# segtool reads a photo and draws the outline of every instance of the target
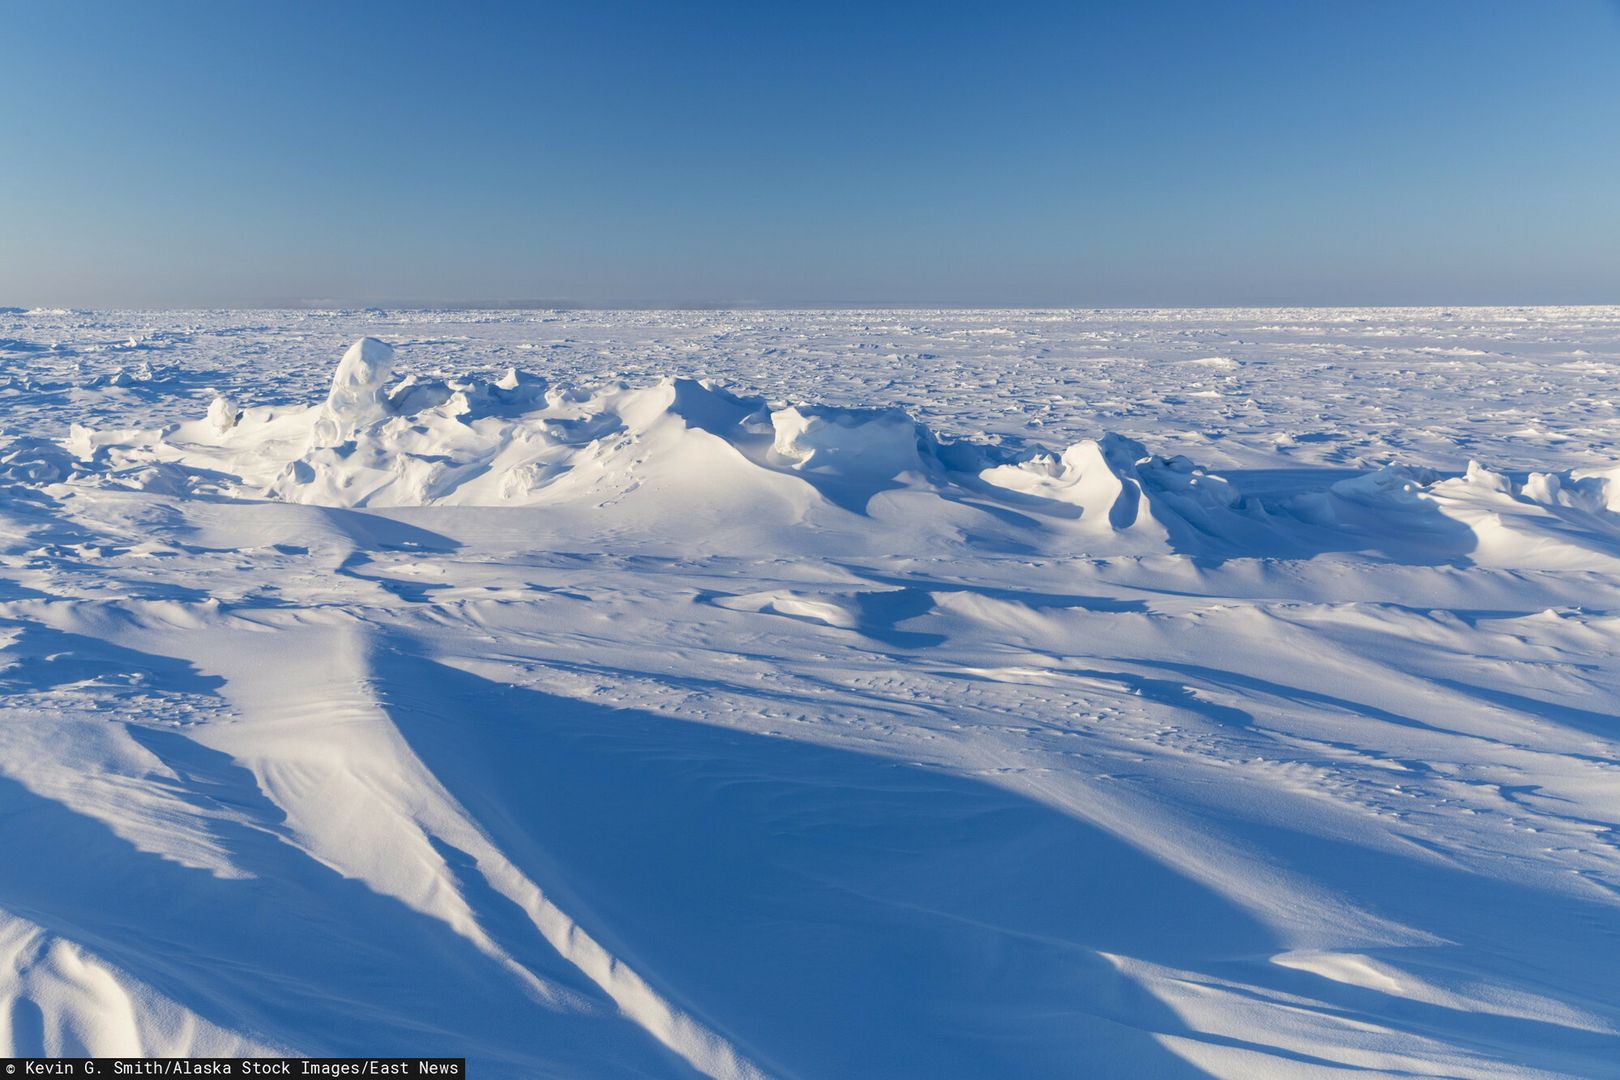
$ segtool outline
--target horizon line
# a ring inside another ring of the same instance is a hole
[[[0,315],[52,311],[84,312],[269,311],[340,312],[391,311],[698,311],[705,312],[886,311],[1188,311],[1251,310],[1358,310],[1620,308],[1620,299],[1604,301],[1568,301],[1332,303],[1079,304],[846,301],[803,301],[792,303],[745,301],[586,301],[558,298],[507,300],[399,300],[312,298],[306,299],[236,304],[112,305],[76,305],[38,304],[27,307],[0,305]]]

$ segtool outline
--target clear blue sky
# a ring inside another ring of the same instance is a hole
[[[563,298],[586,302],[913,303],[1111,306],[1138,304],[1620,302],[1620,6],[1600,0],[1280,0],[1268,2],[645,4],[0,0],[0,304],[211,306],[325,298],[347,301]]]

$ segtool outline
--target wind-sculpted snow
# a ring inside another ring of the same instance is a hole
[[[1232,486],[1183,459],[1156,459],[1139,443],[1114,435],[1078,443],[1057,455],[982,442],[942,440],[901,410],[794,405],[773,408],[762,398],[738,396],[711,382],[669,377],[639,388],[619,381],[587,392],[547,386],[545,379],[512,369],[496,380],[391,378],[392,347],[365,337],[344,353],[325,401],[305,408],[239,408],[216,397],[202,419],[147,432],[75,430],[63,447],[79,456],[68,468],[49,468],[21,447],[15,452],[23,475],[152,490],[154,485],[198,494],[348,507],[467,506],[545,507],[557,512],[588,511],[596,523],[630,516],[674,529],[683,520],[746,519],[757,543],[792,545],[795,532],[814,545],[817,525],[882,532],[951,525],[976,514],[987,526],[1059,544],[1073,523],[1094,539],[1100,533],[1138,534],[1162,544],[1171,531],[1234,529],[1247,510]]]
[[[326,400],[304,408],[242,408],[216,397],[202,419],[151,431],[77,429],[60,448],[29,441],[0,452],[4,475],[34,482],[68,479],[148,490],[346,507],[484,506],[539,507],[574,517],[585,534],[630,519],[677,533],[721,528],[744,551],[817,548],[824,528],[861,532],[898,551],[944,542],[993,549],[1009,543],[1050,553],[1162,550],[1218,558],[1362,549],[1426,562],[1465,559],[1503,565],[1607,568],[1620,550],[1620,489],[1613,469],[1531,474],[1519,481],[1471,462],[1461,477],[1398,464],[1274,496],[1247,497],[1237,484],[1179,455],[1163,457],[1124,435],[1106,434],[1059,449],[941,438],[900,409],[770,404],[709,382],[669,376],[643,387],[617,382],[590,390],[566,389],[514,368],[495,379],[393,377],[394,348],[369,336],[353,343],[337,366]]]
[[[478,1076],[1604,1076],[1619,1057],[1620,791],[1620,416],[1591,391],[1597,369],[1620,371],[1620,312],[1503,310],[1461,313],[370,313],[125,315],[0,311],[0,694],[0,1047],[12,1053],[466,1054]],[[1005,349],[1025,356],[1086,384],[1047,383]],[[1278,372],[1298,348],[1316,396]],[[1405,390],[1449,380],[1465,408]]]

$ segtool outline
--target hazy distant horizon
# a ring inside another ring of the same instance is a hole
[[[589,302],[563,299],[438,301],[319,298],[307,300],[234,304],[119,305],[50,304],[16,305],[0,304],[0,313],[57,310],[105,312],[355,311],[359,310],[468,312],[475,311],[726,312],[789,312],[812,311],[843,312],[916,310],[921,311],[1074,311],[1079,312],[1273,310],[1369,310],[1620,308],[1620,300],[1594,301],[1545,300],[1455,303],[1433,302],[1385,303],[1239,303],[1167,304],[979,303],[872,301],[868,302],[845,301],[782,303],[731,301],[654,302],[620,301]]]

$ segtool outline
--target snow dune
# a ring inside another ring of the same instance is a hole
[[[1154,456],[1141,442],[1111,433],[1057,450],[1013,450],[993,442],[944,440],[900,410],[796,405],[777,407],[706,381],[670,377],[643,388],[616,383],[589,392],[550,387],[543,378],[511,369],[497,379],[391,380],[392,346],[367,336],[344,352],[324,401],[308,408],[241,408],[216,396],[203,419],[150,431],[76,429],[61,449],[28,441],[14,449],[16,475],[140,490],[362,508],[442,506],[543,507],[588,533],[615,525],[709,536],[746,529],[736,542],[750,553],[773,545],[816,552],[830,530],[894,552],[898,533],[996,554],[1033,545],[1050,552],[1176,551],[1187,555],[1224,557],[1366,550],[1423,562],[1458,558],[1536,568],[1606,566],[1620,548],[1620,467],[1509,476],[1472,462],[1460,477],[1399,464],[1290,491],[1282,498],[1247,497],[1232,481],[1181,456]]]
[[[89,340],[31,348],[6,393],[0,451],[0,845],[0,1041],[13,1053],[465,1054],[485,1076],[1614,1075],[1620,1047],[1616,696],[1620,472],[1598,456],[1526,441],[1534,467],[1412,457],[1350,463],[1309,433],[1298,409],[1237,445],[1105,425],[1054,446],[1003,431],[954,434],[895,405],[781,401],[693,377],[564,378],[543,359],[447,376],[422,362],[485,339],[358,336],[306,400],[266,389],[297,323],[242,330],[197,319],[152,340],[170,360],[121,384],[81,365],[136,334],[95,317],[17,312],[0,335],[40,345],[39,320]],[[1163,365],[1168,382],[1251,377],[1247,348],[1204,339]],[[1334,313],[1268,313],[1247,335],[1322,336]],[[205,357],[244,340],[273,366],[228,382]],[[1036,344],[1110,328],[1079,321],[1023,331]],[[790,340],[821,317],[777,315],[763,340]],[[928,331],[979,345],[977,315]],[[886,330],[845,314],[850,350]],[[1370,413],[1348,417],[1347,439],[1375,429]],[[189,394],[180,418],[160,387]],[[1414,356],[1438,331],[1413,328]]]

